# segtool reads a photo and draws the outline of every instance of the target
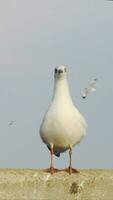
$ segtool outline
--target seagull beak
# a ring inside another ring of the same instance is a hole
[[[64,70],[59,69],[58,72],[59,74],[64,72],[62,71]]]

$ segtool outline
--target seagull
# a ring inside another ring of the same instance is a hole
[[[10,126],[13,125],[14,121],[12,121],[10,122],[9,123]]]
[[[69,167],[65,169],[64,170],[70,174],[74,173],[79,171],[71,167],[72,160],[72,149],[75,145],[79,144],[82,139],[86,134],[87,123],[86,122],[84,118],[80,113],[76,107],[75,107],[71,98],[71,97],[68,85],[67,76],[67,68],[65,65],[61,65],[57,67],[56,67],[54,71],[54,87],[52,100],[50,105],[46,113],[45,114],[40,127],[40,134],[41,138],[43,141],[47,146],[50,151],[51,160],[50,167],[48,170],[51,174],[60,170],[54,168],[53,161],[53,155],[59,157],[61,153],[66,152],[64,151],[69,150]]]
[[[93,91],[96,91],[96,85],[97,79],[96,78],[92,80],[87,88],[85,88],[85,90],[82,96],[83,100],[84,99]]]

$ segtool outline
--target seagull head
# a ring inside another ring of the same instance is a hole
[[[55,79],[60,80],[64,79],[65,77],[66,79],[67,71],[67,67],[65,65],[61,65],[57,67],[55,67],[54,72]]]

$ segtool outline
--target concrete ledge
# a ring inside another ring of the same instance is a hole
[[[80,170],[80,174],[75,174],[69,175],[65,172],[59,172],[52,175],[43,171],[44,170],[26,169],[1,169],[0,172],[0,200],[113,200],[113,170]]]

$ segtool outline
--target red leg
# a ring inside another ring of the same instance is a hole
[[[70,146],[69,153],[69,174],[73,173],[72,172],[72,166],[71,168],[72,162],[72,148]]]
[[[72,147],[70,145],[69,152],[69,166],[68,171],[70,175],[73,173],[79,173],[79,171],[73,168],[72,167]]]
[[[56,172],[59,172],[60,170],[53,167],[53,156],[54,154],[53,145],[51,145],[50,154],[51,157],[50,168],[45,170],[46,172],[50,172],[52,174]]]
[[[51,156],[51,158],[50,171],[52,175],[54,173],[53,162],[53,154],[54,156],[53,146],[51,146],[50,154]]]
[[[69,167],[63,170],[64,171],[68,172],[71,176],[72,173],[79,173],[79,171],[73,168],[72,167],[72,147],[70,145],[69,152]]]

